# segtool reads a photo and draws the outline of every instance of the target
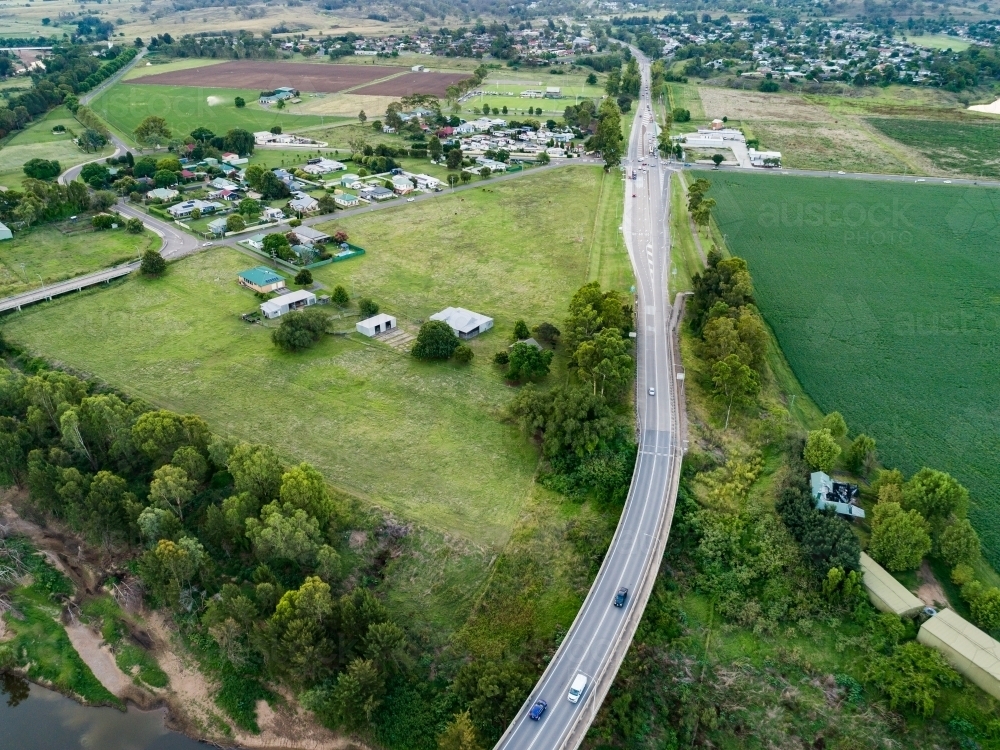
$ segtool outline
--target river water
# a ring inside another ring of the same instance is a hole
[[[140,711],[131,706],[126,713],[110,708],[85,707],[59,694],[29,683],[18,677],[0,674],[0,750],[193,750],[207,747],[180,734],[169,731],[164,726],[165,709],[154,711]]]

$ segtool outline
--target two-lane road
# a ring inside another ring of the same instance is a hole
[[[637,408],[640,430],[639,452],[630,490],[619,524],[603,564],[582,607],[552,661],[496,747],[500,750],[570,750],[579,746],[610,687],[632,639],[657,574],[673,512],[682,453],[678,424],[677,370],[673,340],[676,315],[668,300],[669,243],[667,220],[669,174],[656,158],[654,167],[642,166],[655,146],[657,131],[649,101],[649,62],[639,54],[643,80],[637,115],[633,122],[625,164],[627,173],[623,230],[636,277]],[[587,675],[588,687],[579,703],[571,705],[566,695],[577,674]],[[545,699],[549,707],[539,722],[529,719],[528,712],[537,698]],[[630,591],[624,608],[613,607],[614,594],[623,586]]]

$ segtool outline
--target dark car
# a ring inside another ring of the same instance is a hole
[[[529,718],[536,721],[540,719],[547,707],[547,702],[539,698],[533,705],[529,712]]]
[[[619,607],[623,607],[626,601],[628,590],[626,587],[621,587],[618,591],[615,597],[614,602],[614,606]]]

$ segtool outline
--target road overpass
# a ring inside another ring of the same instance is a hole
[[[669,304],[670,239],[668,235],[669,169],[655,155],[657,131],[649,91],[649,60],[635,50],[642,74],[642,88],[624,162],[628,176],[636,169],[637,180],[626,179],[623,231],[636,278],[637,412],[639,425],[639,450],[630,490],[615,534],[599,572],[575,620],[551,662],[499,742],[495,750],[573,750],[580,745],[612,683],[630,645],[654,583],[670,529],[677,492],[683,448],[680,425],[683,404],[676,336],[683,298]],[[577,673],[588,675],[588,689],[577,704],[568,703],[567,692]],[[549,707],[539,722],[528,719],[528,712],[537,698],[545,699]],[[613,607],[614,594],[623,585],[631,592],[625,608]],[[653,164],[643,171],[642,160]]]

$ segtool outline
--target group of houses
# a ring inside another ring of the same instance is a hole
[[[709,128],[700,128],[695,132],[671,136],[672,140],[682,145],[685,150],[697,151],[702,149],[707,157],[709,151],[731,151],[735,162],[742,168],[770,168],[781,167],[781,153],[777,151],[759,151],[754,147],[748,147],[745,135],[741,130],[727,127],[723,120],[715,119]]]

